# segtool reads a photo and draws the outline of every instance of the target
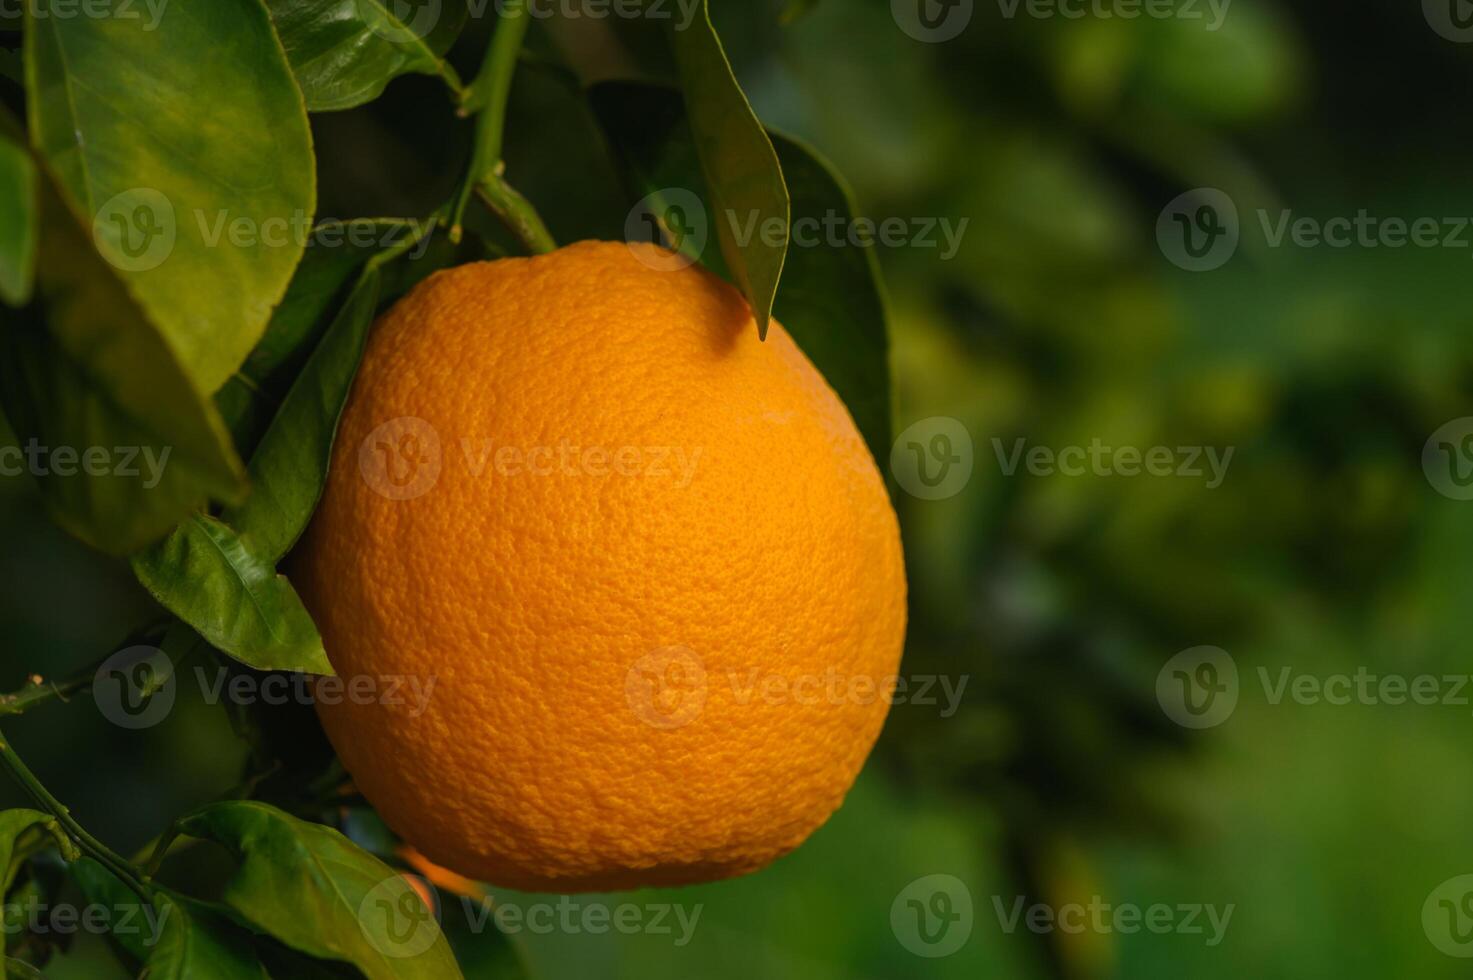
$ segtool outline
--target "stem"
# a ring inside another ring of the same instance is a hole
[[[422,222],[411,222],[405,219],[397,226],[410,228],[411,233],[401,240],[371,257],[365,265],[364,276],[382,267],[412,249],[444,222],[449,212],[448,206],[443,206]]]
[[[151,892],[142,875],[134,866],[96,839],[72,817],[68,809],[47,790],[15,751],[4,734],[0,731],[0,758],[15,778],[39,806],[51,814],[81,849],[104,865],[147,902],[152,900]]]
[[[0,695],[0,717],[19,715],[39,705],[55,700],[66,701],[73,695],[89,689],[100,667],[112,656],[111,652],[105,656],[58,681],[47,682],[40,674],[34,674],[29,677],[26,686],[15,692]],[[128,635],[117,649],[122,649],[145,641],[166,626],[170,620],[165,618],[147,624]]]
[[[33,707],[52,700],[66,701],[73,695],[89,688],[100,665],[100,661],[60,681],[47,682],[41,675],[31,675],[25,688],[13,693],[0,695],[0,716],[21,714]]]
[[[528,251],[535,254],[550,252],[556,248],[556,243],[532,205],[503,179],[500,173],[496,172],[483,179],[475,188],[480,199],[516,236]]]
[[[450,219],[450,239],[457,244],[462,236],[464,214],[472,194],[478,194],[491,210],[517,237],[529,252],[550,252],[556,245],[532,205],[505,181],[502,153],[507,107],[513,76],[529,22],[525,0],[508,0],[502,6],[502,14],[477,76],[467,88],[460,110],[461,116],[477,115],[472,154],[467,174],[454,199]]]

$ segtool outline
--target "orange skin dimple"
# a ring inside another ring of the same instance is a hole
[[[380,697],[343,697],[319,706],[325,728],[358,787],[399,835],[438,866],[505,887],[566,892],[684,884],[754,871],[797,846],[840,805],[882,727],[905,633],[905,581],[898,527],[878,469],[842,403],[778,323],[763,343],[739,293],[699,267],[657,271],[668,255],[653,246],[582,242],[539,257],[478,263],[435,274],[376,323],[338,435],[325,496],[292,571],[340,676],[373,678]]]

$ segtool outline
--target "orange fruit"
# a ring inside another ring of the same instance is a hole
[[[318,699],[324,727],[360,790],[398,834],[433,862],[465,876],[520,889],[571,891],[682,884],[751,872],[796,847],[838,807],[877,737],[887,712],[905,631],[905,580],[897,522],[875,463],[840,400],[778,324],[761,343],[749,309],[736,291],[699,267],[672,268],[671,254],[655,247],[584,241],[542,256],[471,264],[439,273],[419,285],[376,323],[339,429],[327,489],[292,570],[344,686],[341,697]]]

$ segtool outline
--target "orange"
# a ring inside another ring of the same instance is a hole
[[[897,522],[875,463],[840,400],[780,325],[761,342],[747,304],[731,286],[653,246],[585,241],[542,256],[471,264],[433,275],[376,323],[337,437],[327,488],[293,571],[343,685],[339,697],[318,697],[323,725],[358,787],[396,832],[431,861],[470,878],[527,890],[609,890],[704,881],[754,871],[797,846],[839,806],[877,737],[889,707],[905,629],[905,580]]]

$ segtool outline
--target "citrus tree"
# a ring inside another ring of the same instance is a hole
[[[872,461],[890,454],[885,312],[870,250],[791,246],[792,224],[852,219],[844,183],[811,148],[762,126],[739,87],[702,1],[624,0],[597,17],[517,0],[481,3],[434,0],[225,0],[83,5],[42,0],[24,7],[19,58],[5,58],[0,129],[0,402],[53,521],[104,556],[122,557],[159,606],[156,617],[74,677],[39,677],[0,699],[0,716],[69,709],[61,702],[90,687],[124,727],[141,725],[187,663],[218,659],[232,678],[322,692],[335,674],[322,633],[293,581],[300,566],[316,571],[317,591],[331,591],[333,567],[299,547],[335,470],[351,466],[359,447],[334,445],[377,316],[438,271],[484,259],[540,255],[590,237],[663,246],[617,247],[626,267],[643,255],[679,274],[721,277],[739,292],[749,340],[800,348],[847,408],[857,452],[879,541],[895,525]],[[0,890],[41,897],[71,886],[102,903],[137,905],[158,928],[112,930],[118,956],[154,977],[461,976],[455,953],[427,910],[436,889],[481,898],[478,885],[434,864],[378,821],[324,741],[310,707],[230,703],[224,702],[252,760],[234,794],[173,820],[139,853],[125,855],[87,831],[0,734],[0,757],[36,806],[0,813]],[[353,213],[366,172],[394,162],[363,158],[365,143],[345,119],[385,99],[406,132],[424,116],[423,138],[398,146],[415,181],[374,199],[406,202],[403,213]],[[51,938],[6,925],[7,971],[29,977],[52,955]],[[170,872],[200,840],[225,846],[231,865],[209,888]],[[876,573],[899,610],[882,645],[897,656],[904,604],[897,541]],[[646,339],[637,315],[595,340],[614,359]],[[477,970],[514,976],[516,959],[482,935]],[[836,788],[840,797],[879,727],[871,716]],[[534,331],[537,317],[511,316],[521,295],[515,280],[501,297],[509,322]],[[496,391],[495,359],[482,375],[455,378],[454,385]],[[514,90],[532,94],[511,129]],[[513,364],[520,339],[502,337]]]

